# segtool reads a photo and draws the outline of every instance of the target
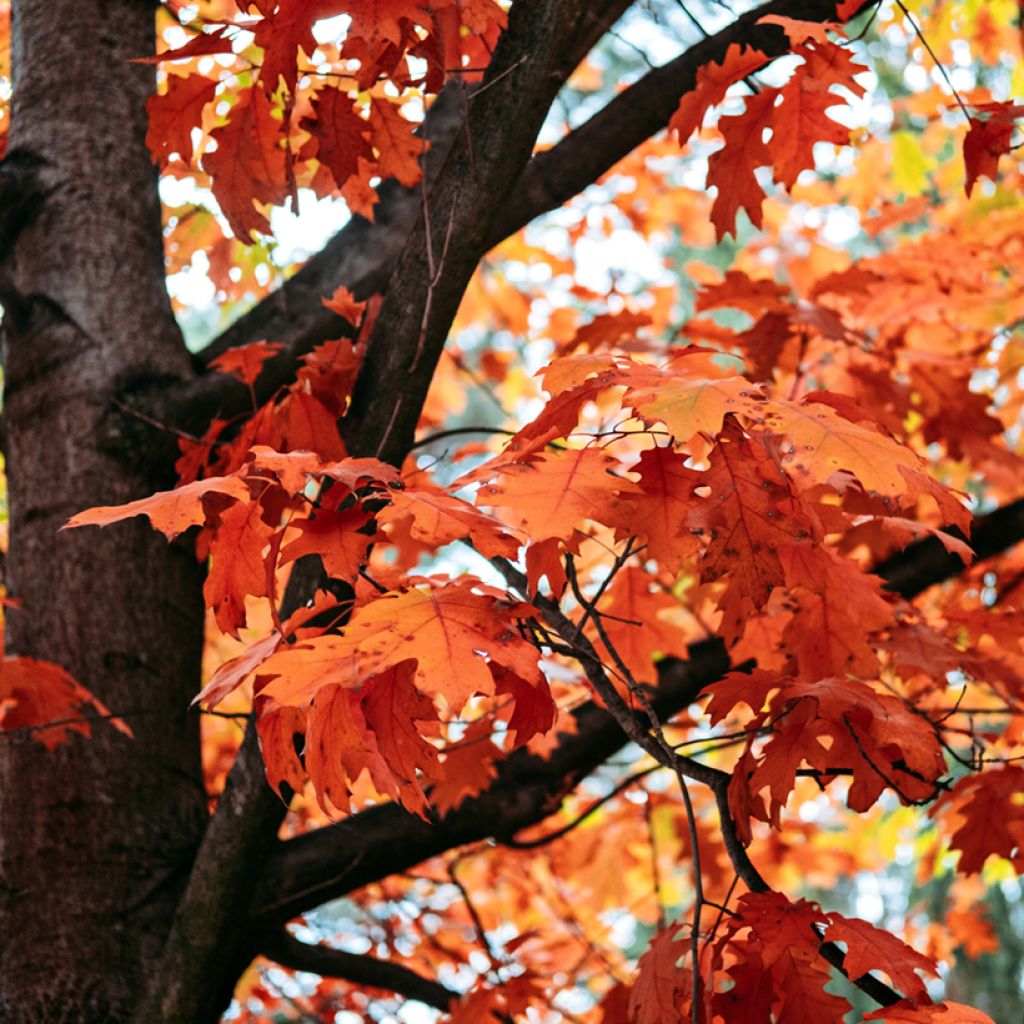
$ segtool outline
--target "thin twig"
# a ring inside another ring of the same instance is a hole
[[[957,103],[970,125],[972,120],[971,115],[958,91],[953,84],[944,66],[937,57],[911,13],[901,0],[895,0],[897,6],[901,10],[917,37],[936,66],[945,82],[951,91]]]

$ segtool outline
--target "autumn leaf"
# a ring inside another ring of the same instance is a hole
[[[767,429],[785,436],[790,446],[783,454],[783,464],[789,473],[805,477],[809,483],[826,483],[837,473],[853,474],[865,489],[890,498],[907,492],[908,484],[903,471],[915,473],[921,462],[912,451],[878,430],[846,418],[824,403],[806,398],[800,402],[776,399],[766,411],[764,421]]]
[[[348,35],[364,41],[370,56],[375,59],[387,44],[400,45],[403,38],[403,22],[417,24],[429,29],[430,23],[426,5],[420,0],[364,0],[358,5],[352,5],[350,13],[352,20]]]
[[[208,607],[213,608],[218,626],[226,634],[237,637],[239,628],[246,624],[245,600],[247,596],[261,597],[267,594],[268,570],[262,554],[275,530],[264,521],[261,504],[254,502],[239,502],[228,507],[220,515],[210,548],[210,568],[204,586],[204,597]]]
[[[467,539],[478,552],[487,558],[501,557],[515,558],[521,541],[505,529],[500,521],[482,512],[469,503],[446,493],[441,489],[421,485],[392,490],[389,494],[388,504],[377,513],[377,521],[386,533],[391,525],[407,523],[411,538],[434,548],[459,540]]]
[[[248,88],[230,109],[227,123],[210,134],[217,148],[203,157],[203,169],[210,175],[212,192],[234,233],[242,242],[249,242],[252,231],[270,233],[270,223],[253,203],[273,205],[283,202],[288,193],[284,150],[281,146],[281,122],[274,117],[272,104],[261,89]]]
[[[527,461],[500,463],[498,481],[479,487],[476,504],[499,509],[513,525],[538,541],[553,538],[568,540],[592,518],[611,525],[624,518],[624,498],[640,492],[638,486],[627,479],[612,477],[608,471],[617,464],[613,458],[593,447],[556,452],[546,452]]]
[[[801,171],[814,167],[813,146],[820,141],[841,146],[849,141],[849,129],[832,119],[826,111],[846,101],[831,91],[832,86],[841,86],[856,96],[864,96],[865,89],[853,77],[868,69],[854,60],[849,49],[826,40],[798,46],[793,51],[805,60],[780,91],[781,101],[772,118],[773,136],[768,146],[775,179],[789,189],[794,186]]]
[[[799,672],[808,680],[849,673],[870,677],[878,668],[877,655],[868,635],[891,624],[893,616],[892,609],[881,596],[879,580],[860,571],[855,564],[826,548],[788,546],[778,551],[785,579],[799,612],[789,624],[783,639],[793,652]]]
[[[485,659],[494,661],[522,679],[541,685],[537,649],[519,634],[515,621],[531,617],[534,613],[530,605],[511,601],[475,584],[470,577],[434,586],[411,588],[402,593],[386,595],[356,609],[344,633],[359,654],[384,668],[411,657],[417,659],[417,685],[422,691],[442,699],[454,715],[458,713],[475,693],[494,694],[494,683]]]
[[[306,731],[306,714],[304,710],[293,706],[280,706],[263,710],[256,718],[256,726],[265,767],[267,781],[270,787],[280,795],[284,792],[282,787],[286,783],[292,792],[301,793],[306,779],[306,771],[297,751],[295,740],[297,736],[304,736]]]
[[[951,832],[950,845],[961,852],[958,870],[966,874],[980,873],[989,856],[996,855],[1022,864],[1024,845],[1024,813],[1018,797],[1024,786],[1024,768],[1014,765],[1006,765],[979,775],[969,775],[958,780],[948,794],[944,794],[929,813],[941,822],[945,830]]]
[[[315,637],[279,652],[261,666],[261,674],[276,676],[261,692],[278,702],[300,705],[310,701],[320,689],[331,684],[357,688],[368,678],[410,658],[417,662],[416,686],[457,714],[474,694],[493,695],[496,687],[488,662],[495,663],[533,687],[547,687],[538,665],[538,650],[519,633],[517,622],[535,614],[529,605],[508,600],[467,576],[454,581],[437,581],[380,597],[356,608],[342,634]]]
[[[724,308],[731,308],[743,311],[753,317],[759,317],[765,314],[789,311],[789,289],[769,278],[752,278],[745,270],[729,269],[721,281],[711,284],[704,284],[697,293],[695,307],[698,312]]]
[[[4,657],[0,662],[0,733],[27,729],[33,738],[51,751],[67,741],[70,731],[91,737],[91,721],[99,715],[125,736],[132,737],[132,732],[122,718],[112,715],[108,708],[59,666],[50,662],[24,657]]]
[[[708,157],[708,184],[716,186],[717,193],[712,209],[712,220],[719,241],[728,233],[736,235],[736,216],[740,209],[745,210],[753,225],[759,229],[763,224],[761,208],[765,193],[755,176],[757,167],[772,164],[772,154],[763,139],[764,131],[773,124],[777,90],[767,89],[749,98],[743,114],[721,117],[718,127],[726,144]]]
[[[149,120],[146,141],[154,162],[165,166],[174,153],[179,154],[185,163],[190,163],[193,155],[192,131],[200,122],[203,108],[213,99],[218,83],[199,74],[191,74],[185,77],[168,75],[166,92],[150,96],[146,103],[146,110]]]
[[[300,49],[310,57],[317,46],[312,31],[313,23],[319,18],[337,13],[337,4],[329,0],[305,0],[301,3],[278,4],[276,8],[263,11],[264,17],[255,24],[253,31],[254,43],[264,51],[258,79],[263,91],[269,98],[277,91],[281,79],[289,93],[294,91],[298,75],[297,56]]]
[[[153,64],[192,58],[208,55],[233,52],[232,40],[225,36],[227,25],[216,25],[208,32],[201,32],[194,35],[183,45],[148,56],[131,58],[130,63]]]
[[[679,964],[689,956],[689,940],[676,937],[680,931],[679,925],[673,925],[657,933],[638,962],[638,972],[629,999],[629,1019],[647,1024],[676,1024],[681,1019],[680,1004],[683,997],[689,995],[692,988],[688,970]]]
[[[945,771],[945,761],[934,728],[898,698],[876,692],[861,681],[850,679],[820,679],[807,683],[758,669],[750,673],[732,673],[705,689],[712,696],[707,709],[713,723],[720,721],[742,702],[756,714],[748,730],[747,753],[735,769],[730,799],[779,828],[779,813],[795,787],[797,770],[805,763],[820,773],[823,786],[834,770],[853,775],[846,803],[859,812],[871,806],[888,786],[905,800],[925,800],[935,795],[937,783]],[[757,728],[770,728],[771,737],[755,754],[750,754]],[[770,812],[759,812],[758,794],[767,787],[772,798]]]
[[[634,566],[627,566],[617,574],[598,608],[603,619],[603,628],[611,644],[637,682],[652,684],[656,678],[654,656],[684,656],[686,651],[685,638],[678,626],[661,614],[680,610],[680,602],[652,585],[656,583],[646,571]],[[595,634],[595,646],[604,650],[604,642]],[[607,661],[614,663],[609,652]]]
[[[969,129],[963,141],[963,154],[966,172],[965,189],[967,196],[971,195],[977,179],[984,176],[995,182],[999,157],[1011,151],[1011,142],[1017,119],[1024,115],[1024,105],[1009,103],[989,103],[975,109],[981,116],[972,115],[969,119]]]
[[[939,1004],[918,1006],[908,1001],[901,1001],[895,1005],[871,1012],[865,1015],[864,1019],[885,1021],[889,1024],[997,1024],[992,1018],[979,1010],[959,1003],[945,1002]]]
[[[365,311],[367,304],[356,300],[355,296],[344,286],[339,286],[330,297],[322,298],[322,304],[336,314],[346,319],[353,324],[357,324]]]
[[[365,562],[372,535],[364,530],[370,519],[359,504],[340,509],[320,507],[312,516],[294,519],[290,525],[301,534],[284,546],[280,554],[281,565],[287,564],[307,555],[318,554],[329,577],[342,580],[353,580]]]
[[[248,345],[231,348],[210,361],[211,368],[223,373],[234,375],[245,384],[251,387],[258,378],[265,362],[272,358],[282,350],[283,346],[277,342],[259,341]]]
[[[513,698],[513,710],[508,719],[508,729],[512,732],[516,746],[525,745],[535,736],[547,733],[554,726],[557,716],[557,708],[546,680],[542,676],[527,680],[493,660],[489,665],[495,683],[495,693],[499,696],[507,696]]]
[[[193,526],[201,525],[208,519],[207,499],[223,494],[227,504],[249,500],[250,492],[245,482],[237,476],[211,477],[118,506],[100,506],[79,513],[68,520],[63,529],[92,525],[105,526],[139,515],[146,515],[154,528],[161,531],[169,541]]]
[[[711,489],[708,498],[692,506],[685,521],[691,532],[703,534],[709,542],[700,560],[703,582],[725,580],[728,588],[719,602],[728,619],[739,620],[745,611],[764,607],[774,588],[787,582],[780,551],[792,545],[810,545],[822,537],[822,528],[811,512],[801,503],[782,474],[779,465],[758,441],[747,440],[732,420],[724,428],[710,456],[710,469],[700,477],[700,487]]]
[[[758,24],[764,24],[777,25],[785,32],[791,44],[798,45],[808,40],[827,45],[830,41],[827,34],[830,31],[836,32],[841,31],[839,24],[825,21],[821,22],[813,22],[775,14],[768,14],[759,19]]]
[[[377,167],[382,176],[394,178],[407,187],[415,185],[421,177],[419,160],[426,152],[428,143],[413,136],[413,124],[402,117],[397,106],[385,100],[374,99],[371,104],[369,120],[371,141],[377,153]]]
[[[892,984],[911,1001],[918,1002],[928,1000],[927,987],[917,972],[922,972],[931,977],[938,977],[937,965],[934,960],[917,952],[894,936],[861,920],[848,918],[833,913],[829,915],[830,923],[823,936],[826,941],[843,943],[846,949],[844,969],[850,977],[857,977],[870,971],[880,971],[887,975]]]
[[[230,659],[219,666],[205,687],[193,700],[192,704],[201,703],[211,708],[216,707],[225,697],[239,686],[274,653],[281,641],[280,634],[272,632],[246,649],[242,654]]]
[[[687,519],[699,501],[694,492],[703,476],[686,466],[686,458],[669,447],[656,446],[643,452],[632,470],[638,477],[639,491],[631,500],[630,530],[646,544],[648,553],[668,568],[677,569],[699,549],[700,541],[687,528]]]
[[[758,419],[763,415],[764,397],[760,390],[742,377],[707,378],[700,375],[687,373],[685,363],[680,371],[655,374],[645,371],[637,375],[636,384],[626,377],[627,389],[623,397],[623,405],[633,409],[646,423],[663,423],[678,441],[685,444],[699,434],[713,437],[719,433],[728,414],[742,414]]]
[[[304,754],[306,769],[315,787],[318,803],[325,812],[332,813],[332,808],[344,813],[350,809],[352,789],[362,773],[367,772],[375,788],[382,793],[396,788],[390,769],[377,744],[375,735],[368,726],[363,712],[359,690],[332,684],[320,688],[314,697],[307,715],[307,727]]]
[[[697,73],[696,87],[684,94],[676,111],[669,122],[669,130],[675,132],[682,146],[700,126],[707,111],[722,101],[730,87],[761,68],[768,63],[768,57],[759,51],[739,44],[731,44],[721,63],[711,63],[701,66]]]
[[[745,959],[728,966],[728,972],[734,983],[731,991],[714,995],[713,1006],[721,1012],[748,1002],[763,1006],[769,1002],[776,1018],[797,1024],[840,1024],[850,1005],[845,1000],[825,992],[824,985],[831,979],[827,966],[818,954],[819,941],[814,927],[827,919],[818,906],[805,900],[792,903],[781,892],[746,893],[740,898],[736,913],[725,921],[724,933],[716,943],[719,957],[726,943],[734,944]],[[744,943],[738,936],[747,932]]]
[[[317,141],[317,158],[330,170],[336,185],[340,187],[359,170],[359,159],[370,160],[374,155],[368,140],[371,125],[358,114],[354,101],[338,88],[326,87],[319,92],[313,102],[314,116],[303,120],[302,126],[308,130]]]

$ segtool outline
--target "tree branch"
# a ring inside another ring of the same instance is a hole
[[[491,219],[481,250],[489,249],[542,214],[559,206],[595,181],[642,142],[666,126],[682,95],[694,87],[697,70],[708,61],[720,59],[734,42],[756,45],[772,58],[789,51],[784,32],[774,26],[757,26],[757,20],[771,13],[818,22],[835,18],[834,0],[771,0],[695,45],[667,65],[649,72],[550,150],[533,156]],[[322,306],[321,299],[342,285],[363,299],[384,289],[420,212],[420,189],[404,189],[391,181],[384,188],[373,225],[356,216],[298,273],[232,325],[200,355],[204,362],[229,348],[268,338],[284,343],[284,352],[266,364],[257,385],[257,399],[263,401],[292,378],[298,358],[322,341],[345,334],[345,322]],[[206,374],[159,397],[151,411],[159,420],[198,434],[215,414],[232,415],[252,407],[249,389],[226,375]],[[459,126],[464,98],[449,87],[436,101],[424,124],[433,148],[428,172],[440,164]],[[572,62],[578,62],[604,29],[630,5],[622,0],[607,0],[573,43]]]
[[[397,465],[411,447],[422,404],[465,289],[487,247],[487,239],[496,209],[507,198],[527,161],[552,101],[573,68],[572,43],[587,23],[587,0],[534,0],[528,5],[513,5],[508,25],[499,40],[483,87],[470,99],[468,115],[435,185],[423,203],[421,213],[391,277],[371,333],[342,431],[351,454],[374,456]],[[401,382],[402,398],[394,402],[395,382]]]
[[[237,320],[197,355],[203,365],[227,350],[267,338],[282,342],[285,350],[265,363],[255,389],[260,403],[292,380],[299,358],[325,340],[348,335],[350,329],[344,320],[323,306],[322,300],[343,285],[361,300],[384,291],[422,210],[423,186],[405,188],[392,180],[381,184],[373,223],[357,214],[291,278]],[[139,396],[157,420],[201,435],[214,415],[231,416],[251,410],[252,396],[247,386],[230,376],[211,372],[151,397]],[[474,89],[453,81],[441,91],[425,117],[422,132],[430,142],[425,169],[427,189],[431,191],[463,126]],[[565,62],[570,70],[578,65],[634,0],[594,0],[575,36],[567,44]]]
[[[909,598],[933,585],[961,572],[965,566],[959,556],[946,550],[939,539],[933,536],[917,542],[880,563],[874,570],[886,580],[885,589]],[[1001,553],[1024,536],[1024,497],[981,517],[975,518],[969,539],[955,526],[945,527],[945,532],[968,542],[975,552],[976,561],[981,561]]]
[[[492,837],[501,840],[556,813],[564,798],[588,775],[622,747],[627,739],[611,714],[591,703],[573,712],[575,732],[563,736],[547,760],[519,750],[499,766],[497,778],[485,792],[469,799],[434,823],[426,822],[395,804],[380,805],[335,824],[279,843],[267,861],[265,873],[254,894],[252,912],[261,924],[282,923],[299,913],[415,865],[452,848]],[[659,664],[659,682],[652,701],[659,714],[666,718],[694,700],[701,689],[730,668],[724,646],[717,638],[691,646],[688,660],[667,659]]]
[[[549,150],[535,155],[528,164],[508,201],[503,205],[494,221],[490,245],[495,245],[543,213],[555,209],[594,182],[646,140],[666,127],[682,96],[694,88],[698,69],[710,62],[721,61],[730,45],[743,44],[755,47],[774,59],[791,51],[785,33],[777,26],[756,24],[769,13],[812,22],[836,20],[836,3],[831,0],[772,0],[742,15],[718,32],[699,41],[669,63],[651,71],[615,97],[605,107]]]
[[[399,872],[457,846],[493,837],[501,840],[552,815],[575,786],[623,746],[627,739],[610,713],[590,704],[574,711],[575,733],[563,736],[547,760],[518,751],[501,765],[489,790],[467,800],[435,823],[424,822],[395,804],[380,805],[335,824],[279,843],[269,858],[265,873],[255,891],[251,913],[263,922],[283,922],[322,903]],[[665,659],[658,665],[658,684],[651,702],[663,721],[694,701],[703,688],[721,677],[730,667],[724,645],[715,638],[690,646],[688,660]],[[957,573],[961,566],[950,562],[940,544],[937,553],[930,538],[914,543],[875,568],[906,599]],[[1024,518],[1016,502],[976,520],[973,533],[985,558],[999,554],[1024,538]],[[902,574],[909,565],[918,567],[914,582],[902,580]]]
[[[268,935],[261,944],[263,954],[278,964],[294,970],[311,972],[321,976],[341,979],[357,985],[389,991],[443,1011],[447,1010],[451,1002],[459,998],[458,993],[399,964],[383,961],[368,955],[358,955],[321,945],[314,945],[302,942],[283,928]]]

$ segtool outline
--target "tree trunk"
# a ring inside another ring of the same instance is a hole
[[[155,4],[141,0],[14,0],[12,25],[13,103],[8,169],[20,176],[17,199],[22,221],[0,232],[5,370],[4,414],[11,531],[7,570],[8,593],[22,604],[8,615],[7,652],[57,662],[131,724],[133,740],[96,721],[91,739],[75,736],[53,753],[23,736],[0,743],[0,1017],[7,1023],[126,1021],[158,955],[206,817],[196,717],[187,710],[198,683],[202,635],[201,569],[187,544],[169,545],[142,520],[100,530],[57,531],[71,514],[90,505],[123,503],[170,483],[148,468],[144,451],[131,451],[132,430],[111,399],[128,385],[187,377],[190,365],[166,297],[156,177],[145,147],[145,102],[152,86],[152,69],[125,60],[153,52]]]

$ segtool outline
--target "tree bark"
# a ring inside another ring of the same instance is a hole
[[[151,470],[144,451],[123,450],[124,423],[110,399],[127,381],[184,379],[190,365],[166,296],[156,176],[144,144],[146,99],[153,87],[153,70],[125,61],[154,50],[155,3],[141,0],[15,0],[12,21],[13,103],[9,154],[3,186],[26,200],[0,206],[20,211],[0,231],[5,369],[4,416],[11,530],[6,584],[21,606],[8,615],[7,652],[57,662],[131,725],[133,740],[96,721],[91,740],[76,735],[53,753],[24,737],[7,737],[0,749],[0,1018],[9,1023],[126,1021],[158,953],[206,818],[196,716],[187,713],[199,676],[203,618],[200,568],[188,544],[169,545],[143,521],[100,530],[58,532],[69,515],[87,506],[128,502],[170,482]]]

